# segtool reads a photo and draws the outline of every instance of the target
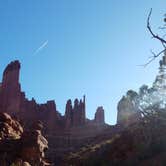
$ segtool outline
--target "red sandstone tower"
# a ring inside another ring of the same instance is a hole
[[[19,61],[13,61],[8,65],[4,71],[3,75],[3,79],[2,81],[0,94],[1,104],[1,110],[9,113],[12,114],[15,112],[18,112],[20,107],[21,87],[20,89],[19,77],[20,65]]]
[[[81,126],[85,124],[86,122],[85,107],[85,95],[83,98],[83,102],[81,99],[80,101],[77,99],[75,99],[74,104],[74,106],[72,106],[72,101],[70,100],[67,101],[65,114],[66,124],[66,128],[68,128],[74,126]]]
[[[95,122],[98,124],[105,124],[105,121],[104,110],[102,106],[100,107],[98,107],[95,114]]]

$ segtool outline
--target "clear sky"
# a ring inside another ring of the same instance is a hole
[[[152,24],[155,31],[162,23],[163,15],[166,11],[166,2],[162,0],[101,0],[10,0],[1,0],[0,5],[0,75],[8,63],[13,60],[19,59],[22,65],[21,74],[21,82],[23,90],[29,99],[33,97],[40,103],[50,99],[55,99],[59,111],[64,114],[66,101],[70,98],[74,100],[76,97],[81,98],[84,94],[86,95],[87,117],[93,119],[97,106],[102,105],[105,110],[106,122],[112,124],[116,123],[117,104],[121,97],[125,94],[128,89],[132,89],[137,90],[143,84],[151,84],[153,81],[157,72],[158,62],[156,61],[146,68],[139,67],[138,65],[145,63],[150,55],[150,49],[156,51],[161,49],[160,44],[152,39],[146,28],[146,21],[149,10],[153,7]]]

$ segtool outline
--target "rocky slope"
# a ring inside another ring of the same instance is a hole
[[[74,166],[121,166],[123,162],[123,166],[148,166],[146,165],[155,166],[162,166],[166,165],[166,110],[157,110],[154,114],[150,114],[135,123],[134,123],[126,128],[122,129],[122,128],[118,129],[118,126],[112,128],[112,130],[108,129],[105,131],[106,135],[102,135],[98,136],[93,140],[85,145],[77,151],[71,153],[64,159],[63,165],[68,165],[70,164]]]

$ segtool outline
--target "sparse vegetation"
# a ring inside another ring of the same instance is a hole
[[[166,165],[166,141],[165,143],[166,137],[166,112],[163,110],[156,110],[157,114],[150,114],[145,117],[140,121],[136,123],[129,126],[123,131],[113,137],[110,136],[110,139],[106,139],[98,142],[87,145],[83,147],[78,151],[74,153],[70,153],[66,160],[68,162],[75,166],[81,165],[86,166],[109,166],[107,165],[116,166],[121,166],[121,163],[123,163],[123,166],[131,166],[135,165],[135,166],[143,164],[151,165],[157,161],[160,165]]]

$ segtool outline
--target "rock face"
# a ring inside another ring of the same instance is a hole
[[[98,124],[105,124],[105,120],[104,111],[103,107],[98,107],[96,112],[95,115],[95,120],[94,121]]]
[[[0,165],[3,166],[9,166],[13,164],[22,166],[24,165],[31,166],[35,165],[38,166],[44,166],[51,165],[46,161],[44,152],[47,148],[48,150],[48,143],[46,139],[42,136],[41,131],[42,127],[41,123],[38,123],[35,128],[34,125],[29,131],[23,130],[23,128],[19,122],[6,113],[0,113]]]

